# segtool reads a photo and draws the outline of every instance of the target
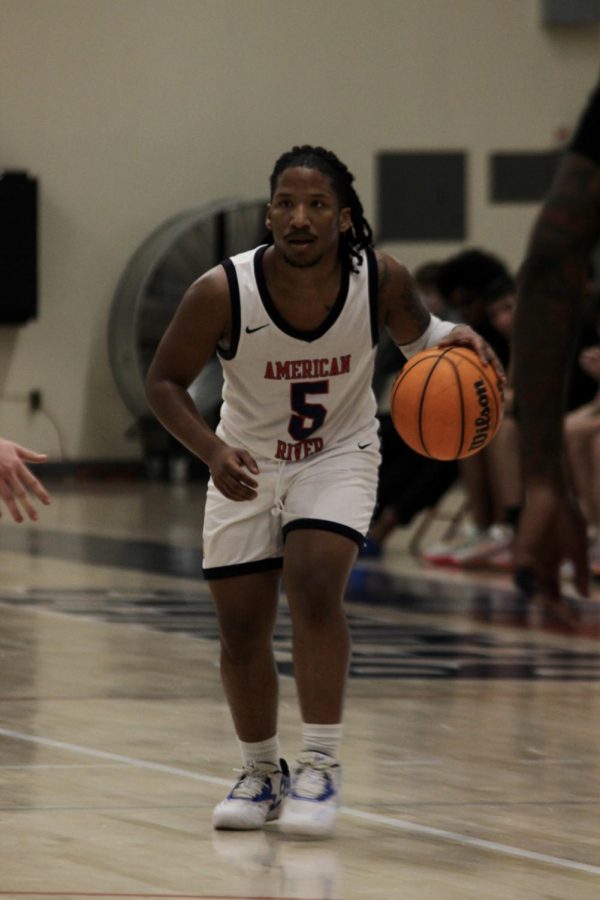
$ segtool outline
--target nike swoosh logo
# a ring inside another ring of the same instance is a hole
[[[250,334],[256,332],[265,328],[269,326],[270,322],[265,324],[257,327],[251,328],[248,326],[246,326],[246,333]]]
[[[358,448],[362,450],[362,449],[366,449],[367,447],[371,446],[372,442],[367,442],[369,443],[362,443],[364,444],[358,443]]]

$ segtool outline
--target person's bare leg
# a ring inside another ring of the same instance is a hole
[[[277,731],[278,678],[272,644],[272,637],[277,615],[279,585],[281,573],[276,570],[211,581],[210,587],[215,603],[219,625],[221,646],[221,677],[237,735],[243,742],[258,742],[272,737]]]
[[[279,760],[277,720],[278,679],[272,645],[272,638],[277,612],[280,571],[270,571],[213,581],[210,585],[217,611],[221,644],[221,675],[236,732],[241,744],[243,764],[240,776],[225,799],[214,808],[212,818],[213,828],[232,830],[256,830],[280,816],[283,802],[289,790],[289,773],[283,760]]]
[[[303,722],[327,724],[341,722],[346,680],[349,666],[351,647],[349,628],[343,606],[344,592],[349,575],[357,554],[357,546],[350,538],[323,530],[299,529],[288,533],[284,556],[284,587],[288,599],[293,628],[294,671]]]
[[[491,444],[484,451],[487,455],[489,478],[494,487],[495,503],[494,521],[500,523],[505,522],[507,510],[519,508],[522,503],[522,485],[518,437],[518,426],[513,418],[505,418]]]
[[[459,470],[469,504],[470,512],[476,527],[481,530],[486,530],[493,522],[493,505],[488,480],[488,475],[484,457],[486,450],[484,450],[474,456],[459,460]]]
[[[589,524],[593,524],[595,516],[594,492],[592,487],[594,479],[591,450],[591,430],[592,420],[588,417],[572,415],[567,417],[565,425],[565,440],[570,471],[575,491],[584,515]]]
[[[291,792],[283,810],[280,826],[284,832],[317,837],[329,835],[334,829],[340,802],[340,765],[338,760],[345,689],[351,650],[350,634],[343,606],[344,591],[358,548],[350,538],[323,530],[299,529],[288,534],[284,555],[284,583],[293,624],[294,670],[303,723],[303,744],[293,776]]]
[[[589,523],[595,530],[595,535],[596,543],[600,542],[600,421],[597,421],[597,432],[590,439],[590,466],[591,470],[590,495],[591,502]]]

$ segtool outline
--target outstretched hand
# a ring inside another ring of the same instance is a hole
[[[484,364],[491,364],[498,378],[499,386],[502,390],[506,382],[506,375],[503,367],[495,352],[485,339],[473,329],[469,326],[463,324],[459,324],[442,340],[438,343],[440,347],[459,346],[468,347],[476,352]]]
[[[31,500],[32,494],[47,506],[50,502],[50,497],[42,484],[30,471],[26,463],[40,463],[46,460],[47,456],[25,448],[11,441],[0,438],[0,499],[4,501],[14,521],[21,524],[24,520],[22,508],[31,521],[37,521],[38,513]]]
[[[560,614],[565,614],[565,602],[561,595],[561,565],[568,561],[574,568],[575,585],[581,596],[589,596],[589,576],[586,527],[585,521],[575,498],[566,485],[541,484],[533,486],[528,490],[525,504],[520,519],[514,549],[514,572],[515,584],[531,600]]]
[[[210,472],[215,486],[226,498],[236,501],[247,501],[256,498],[257,494],[258,483],[249,473],[258,474],[259,470],[255,460],[246,450],[235,448],[222,444],[215,452],[209,463]]]

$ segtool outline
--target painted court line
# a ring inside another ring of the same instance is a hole
[[[349,807],[342,807],[340,812],[349,817],[378,825],[383,825],[408,833],[446,841],[481,850],[500,854],[533,862],[593,875],[600,876],[600,867],[552,855],[522,849],[517,847],[432,827],[393,817],[354,809]],[[82,755],[124,763],[138,769],[144,769],[207,783],[230,786],[229,780],[128,756],[19,732],[8,729],[0,728],[0,736]]]
[[[171,893],[167,894],[147,893],[118,893],[76,892],[38,892],[0,891],[0,897],[12,897],[67,898],[71,897],[96,898],[113,898],[117,900],[121,898],[142,898],[142,900],[289,900],[284,897],[279,898],[272,895],[266,896],[244,896],[237,895],[191,894]]]
[[[12,897],[67,898],[71,897],[96,898],[113,898],[117,900],[121,898],[142,898],[142,900],[288,900],[284,897],[278,898],[272,895],[264,896],[241,897],[240,895],[189,894],[125,893],[107,893],[81,892],[38,892],[0,891],[0,896]]]
[[[89,763],[75,764],[71,763],[53,764],[28,764],[24,763],[22,764],[8,765],[0,764],[0,770],[18,770],[63,769],[80,769],[89,770],[104,769],[127,768],[127,763]]]
[[[126,764],[139,769],[144,769],[161,772],[179,777],[183,777],[207,783],[230,786],[232,779],[228,780],[158,763],[143,760],[119,754],[27,734],[7,729],[0,728],[0,736],[3,736],[56,749],[61,749],[65,751]]]
[[[365,812],[344,807],[343,812],[348,816],[358,818],[378,824],[384,824],[400,830],[415,834],[419,834],[483,850],[540,863],[578,871],[600,876],[600,867],[546,854],[525,850],[496,842],[422,825],[401,819]]]

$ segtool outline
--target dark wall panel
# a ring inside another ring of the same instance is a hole
[[[419,241],[427,242],[463,240],[466,236],[465,190],[466,158],[464,152],[381,152],[377,158],[378,216],[378,240]]]
[[[37,316],[37,288],[38,276],[37,253],[37,181],[22,171],[0,171],[0,324],[21,324]]]
[[[490,201],[497,203],[532,203],[541,201],[549,190],[561,156],[560,152],[552,151],[550,152],[503,152],[495,153],[490,156]]]
[[[600,23],[600,0],[541,0],[542,21],[545,26],[573,26],[592,25]]]

